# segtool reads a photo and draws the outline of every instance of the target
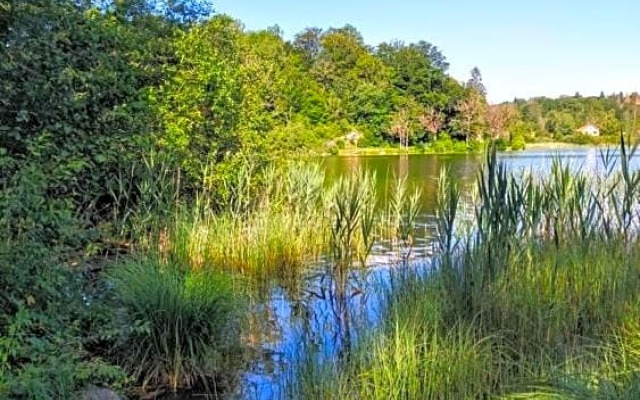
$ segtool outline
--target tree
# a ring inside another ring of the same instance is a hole
[[[481,139],[483,134],[486,103],[483,96],[474,89],[470,89],[466,97],[457,103],[456,108],[457,114],[457,122],[459,126],[463,131],[466,141],[472,136],[477,139]]]
[[[503,136],[507,127],[513,123],[517,116],[517,110],[515,106],[510,104],[504,104],[500,105],[492,105],[487,108],[487,114],[486,118],[492,138],[497,138]]]
[[[293,43],[294,48],[302,53],[307,66],[311,66],[317,60],[322,48],[321,44],[322,34],[323,33],[321,28],[312,27],[304,30],[296,34]]]
[[[92,3],[98,8],[115,14],[121,16],[126,20],[130,20],[151,15],[160,17],[166,21],[178,24],[188,24],[205,21],[213,14],[213,8],[211,0],[88,0],[83,3]]]
[[[415,44],[412,44],[409,46],[417,49],[428,58],[433,66],[443,72],[443,73],[447,71],[449,67],[449,63],[447,62],[445,57],[439,48],[426,41],[422,40]]]
[[[474,67],[471,71],[471,78],[467,82],[466,87],[473,90],[482,96],[486,96],[486,89],[483,83],[481,73],[478,67]]]
[[[422,41],[420,46],[412,44],[408,46],[401,42],[385,43],[378,46],[376,55],[391,69],[391,81],[400,96],[411,96],[424,107],[429,106],[441,109],[445,108],[450,98],[448,91],[447,78],[442,69],[435,66],[429,56],[429,52],[434,50],[428,43]],[[438,52],[443,60],[444,57]]]
[[[179,159],[183,167],[191,177],[196,177],[203,161],[210,160],[221,162],[227,154],[238,150],[241,142],[238,130],[242,100],[240,42],[241,30],[235,21],[226,16],[219,16],[180,35],[174,45],[178,62],[168,68],[169,78],[154,96],[156,100],[154,107],[162,122],[162,128],[159,134],[159,145]]]
[[[154,16],[143,15],[131,20],[121,18],[110,10],[102,11],[96,9],[88,2],[65,0],[16,0],[11,2],[9,24],[0,43],[0,105],[0,151],[12,160],[13,167],[1,168],[0,181],[7,180],[12,173],[29,165],[44,173],[47,195],[71,205],[80,214],[85,212],[94,219],[98,203],[103,213],[108,206],[109,188],[122,165],[127,165],[138,158],[149,143],[154,120],[147,103],[147,90],[162,80],[163,73],[157,64],[165,48],[157,43],[169,31],[168,24],[161,20],[150,21]]]
[[[445,117],[442,113],[438,111],[433,108],[426,108],[423,114],[419,118],[420,123],[422,128],[432,137],[437,137],[442,128],[444,124]]]
[[[546,126],[547,131],[551,134],[557,136],[566,136],[573,135],[578,127],[573,114],[568,112],[563,111],[553,110],[547,115]]]
[[[408,110],[405,108],[403,108],[393,114],[391,122],[390,133],[399,140],[400,147],[408,148],[408,143],[411,132],[411,123]]]

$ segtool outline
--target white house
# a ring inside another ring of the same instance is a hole
[[[592,136],[599,136],[600,134],[600,129],[596,126],[595,125],[590,123],[578,129],[578,131],[582,134]]]
[[[355,130],[353,130],[343,137],[349,143],[356,146],[362,135],[361,133]]]

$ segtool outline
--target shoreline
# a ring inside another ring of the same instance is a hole
[[[616,146],[616,144],[581,144],[562,142],[541,142],[537,143],[527,143],[524,151],[531,150],[546,150],[569,149],[576,149],[599,148],[605,148],[611,146]]]
[[[482,154],[482,152],[474,152],[470,151],[464,152],[442,152],[426,151],[417,147],[410,147],[407,149],[403,149],[391,147],[363,147],[361,148],[342,149],[336,154],[325,153],[321,156],[328,157],[335,156],[342,157],[365,156],[390,155],[457,155]],[[505,152],[510,153],[520,152],[532,150],[553,150],[598,148],[615,147],[617,144],[579,144],[563,142],[540,142],[538,143],[527,143],[525,149],[514,151],[512,150],[500,151],[501,153]]]

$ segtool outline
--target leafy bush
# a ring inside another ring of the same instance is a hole
[[[497,151],[506,151],[508,148],[508,142],[506,139],[502,138],[499,138],[495,140],[495,144]]]
[[[103,332],[93,329],[102,326],[96,322],[102,316],[93,303],[88,304],[83,301],[82,288],[76,274],[61,265],[52,252],[36,242],[13,243],[9,246],[4,243],[0,244],[0,351],[0,398],[50,400],[64,398],[73,398],[88,384],[108,385],[115,388],[127,382],[124,373],[120,368],[110,364],[91,351],[95,341]]]
[[[430,144],[430,148],[431,152],[439,154],[442,153],[448,153],[452,152],[453,147],[454,143],[450,136],[443,132],[438,138]]]
[[[467,148],[468,152],[475,153],[481,153],[485,147],[485,142],[482,140],[470,139],[467,145]]]
[[[574,134],[576,135],[568,136],[564,139],[571,143],[582,145],[592,144],[596,144],[598,142],[598,138],[589,135],[579,134]]]
[[[185,270],[176,265],[164,263],[158,260],[146,258],[128,261],[114,268],[112,277],[117,304],[122,308],[125,318],[121,323],[131,328],[120,336],[116,349],[116,357],[143,387],[168,386],[174,391],[199,385],[206,387],[213,383],[212,389],[224,387],[223,373],[232,374],[229,365],[229,357],[238,351],[239,306],[234,280],[228,275],[212,270]]]
[[[524,136],[520,135],[517,135],[513,137],[511,144],[511,149],[515,151],[517,151],[524,150],[526,145],[525,141]]]
[[[107,194],[108,183],[120,166],[137,157],[143,144],[143,135],[149,132],[150,120],[142,89],[152,82],[157,71],[145,68],[154,55],[148,29],[141,24],[137,27],[88,8],[88,2],[29,0],[17,0],[8,7],[10,29],[0,37],[5,56],[0,60],[0,103],[5,105],[0,110],[0,147],[15,163],[16,169],[0,169],[0,182],[7,180],[26,163],[39,166],[46,179],[42,184],[47,197],[67,201],[73,212],[94,213]]]

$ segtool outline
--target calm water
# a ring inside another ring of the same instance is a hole
[[[244,375],[240,397],[244,399],[283,399],[286,379],[295,380],[295,360],[311,351],[315,357],[335,365],[344,346],[357,340],[357,331],[354,326],[375,326],[382,304],[381,288],[388,284],[394,253],[382,242],[374,248],[371,267],[365,272],[358,270],[352,271],[349,286],[343,291],[338,289],[322,263],[311,265],[297,290],[275,286],[267,293],[266,301],[254,306],[252,318],[252,343],[255,349],[255,356]],[[448,167],[462,189],[462,195],[469,194],[484,156],[474,155],[409,155],[403,156],[331,157],[322,160],[329,181],[361,168],[376,172],[378,191],[383,200],[389,195],[395,177],[406,177],[409,185],[422,189],[422,208],[415,253],[418,257],[414,263],[428,266],[432,231],[430,227],[435,211],[438,174],[443,167]],[[554,158],[559,157],[577,170],[584,170],[594,174],[601,173],[602,165],[598,149],[564,149],[560,151],[528,151],[516,153],[505,153],[498,155],[512,171],[529,171],[542,174],[547,172]],[[634,158],[633,163],[638,166],[638,160]],[[345,329],[345,317],[349,324]]]

